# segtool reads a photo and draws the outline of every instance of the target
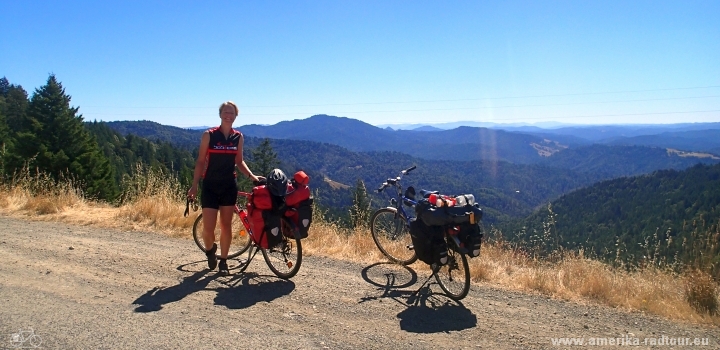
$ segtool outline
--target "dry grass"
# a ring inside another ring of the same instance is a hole
[[[718,310],[718,285],[709,274],[696,271],[680,274],[667,270],[651,267],[628,271],[585,257],[580,253],[567,252],[559,254],[552,259],[541,260],[506,245],[485,243],[480,257],[469,260],[472,279],[475,283],[484,283],[508,289],[520,290],[578,302],[592,302],[630,310],[656,314],[667,318],[707,324],[720,325]],[[177,187],[160,178],[152,178],[158,174],[146,173],[126,183],[126,189],[121,206],[113,206],[86,200],[70,183],[55,185],[54,190],[37,190],[47,185],[31,184],[32,181],[48,181],[39,177],[0,186],[0,212],[6,215],[19,216],[36,220],[56,220],[78,224],[160,232],[179,237],[191,237],[192,222],[196,216],[183,217],[184,205]],[[374,244],[368,229],[346,230],[333,223],[321,220],[321,215],[316,213],[309,237],[303,241],[304,254],[319,255],[368,264],[385,260]],[[412,265],[414,270],[430,271],[422,262],[418,262]]]

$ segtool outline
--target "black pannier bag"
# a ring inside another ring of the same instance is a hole
[[[410,222],[410,233],[414,251],[418,259],[430,265],[434,263],[442,265],[447,264],[447,244],[443,237],[443,228],[439,226],[427,226],[421,221],[411,217]]]
[[[267,242],[268,248],[276,247],[282,240],[282,217],[286,209],[285,197],[287,190],[288,180],[282,171],[278,169],[274,169],[266,178],[272,206],[271,209],[263,212],[263,217],[265,224],[265,230],[267,237]]]
[[[421,199],[416,206],[416,216],[422,220],[426,225],[431,226],[457,225],[462,224],[479,222],[482,218],[482,210],[477,206],[436,207],[436,206],[429,203],[427,199]]]
[[[310,189],[308,185],[309,181],[309,177],[301,170],[294,174],[293,179],[288,187],[288,192],[285,198],[285,203],[289,211],[285,214],[295,226],[296,230],[295,234],[301,239],[307,238],[312,221],[313,199]]]
[[[467,255],[471,257],[476,257],[480,255],[480,251],[483,235],[483,233],[479,222],[474,223],[467,223],[459,225],[458,239],[467,252]]]
[[[282,240],[281,218],[281,214],[273,210],[267,210],[262,213],[264,223],[265,223],[264,233],[267,237],[267,247],[272,248],[278,245]]]
[[[300,202],[297,208],[299,234],[300,238],[307,238],[309,229],[312,222],[313,197],[312,196],[308,199],[304,200]]]

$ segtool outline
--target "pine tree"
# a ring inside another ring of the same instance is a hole
[[[0,79],[0,96],[6,97],[9,90],[10,86],[8,79],[5,77],[1,78]]]
[[[9,90],[9,81],[4,77],[0,79],[0,181],[6,173],[5,167],[7,150],[12,147],[12,141],[9,127],[8,126],[6,116],[6,108],[5,98]]]
[[[371,204],[367,192],[365,185],[362,179],[358,179],[355,187],[352,193],[352,205],[350,211],[350,219],[353,227],[362,227],[368,225],[368,221],[369,217]]]
[[[25,130],[26,113],[28,104],[27,93],[22,87],[10,84],[8,80],[3,77],[0,81],[0,99],[2,99],[2,103],[0,103],[0,114],[2,115],[0,123],[0,150],[3,154],[2,158],[3,166],[3,170],[6,175],[10,176],[14,173],[27,161],[17,154],[14,149],[17,142],[17,134]],[[3,135],[6,131],[7,136]]]
[[[87,195],[94,198],[111,200],[117,196],[118,190],[113,179],[113,170],[108,160],[102,153],[95,138],[84,128],[82,115],[78,114],[79,107],[70,107],[71,97],[66,94],[62,86],[57,80],[54,75],[50,75],[46,85],[36,89],[28,106],[27,120],[24,124],[28,126],[26,130],[18,135],[18,144],[17,153],[27,160],[35,159],[32,165],[56,178],[67,174],[81,181],[84,190]]]
[[[2,94],[5,98],[6,107],[5,114],[7,123],[11,130],[15,130],[20,131],[29,125],[22,123],[26,120],[26,116],[28,105],[28,94],[20,85],[7,85],[6,87],[2,87]]]
[[[256,148],[251,151],[251,156],[250,169],[257,175],[264,176],[274,169],[279,167],[280,163],[277,153],[273,149],[269,139],[265,138]]]
[[[8,174],[6,168],[6,160],[8,157],[8,150],[12,148],[12,140],[9,128],[6,121],[5,112],[6,109],[5,98],[1,93],[0,96],[0,183],[3,179]]]

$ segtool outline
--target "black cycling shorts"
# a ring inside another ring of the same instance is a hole
[[[219,209],[220,206],[232,206],[236,205],[238,188],[236,180],[234,178],[230,180],[218,181],[203,181],[201,196],[201,203],[203,208],[208,208]]]

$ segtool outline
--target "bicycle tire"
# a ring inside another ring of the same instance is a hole
[[[371,233],[373,240],[381,253],[391,261],[403,265],[407,265],[411,264],[417,260],[416,254],[412,248],[412,241],[405,217],[401,214],[390,208],[381,208],[373,213],[370,221],[371,225]]]
[[[448,262],[437,270],[434,274],[436,280],[447,296],[454,300],[458,301],[464,298],[468,294],[470,286],[470,276],[469,267],[466,255],[458,252],[453,249],[448,249]],[[435,271],[434,264],[433,271]]]
[[[280,243],[274,247],[266,249],[261,249],[265,261],[271,271],[277,276],[283,279],[289,279],[296,275],[300,268],[302,261],[302,247],[300,238],[294,234],[294,228],[284,217],[281,221],[281,231],[282,239]]]
[[[244,236],[239,236],[240,229],[243,225],[239,217],[236,213],[233,213],[232,226],[231,224],[232,235],[232,239],[227,258],[235,258],[247,250],[250,246],[251,238],[246,232]],[[200,214],[195,221],[193,227],[193,238],[197,246],[202,252],[206,252],[206,249],[202,235],[203,229],[202,214]],[[218,223],[215,229],[215,242],[218,242],[218,250],[216,254],[216,257],[220,258],[220,249],[219,245],[220,237],[220,228]]]
[[[29,337],[28,341],[34,348],[38,348],[41,346],[42,342],[42,338],[39,336],[35,334],[34,334]]]

